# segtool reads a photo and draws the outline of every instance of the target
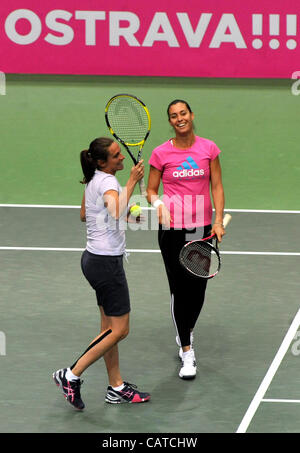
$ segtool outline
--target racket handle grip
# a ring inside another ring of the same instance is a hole
[[[226,213],[223,219],[223,224],[225,229],[226,228],[230,222],[232,218],[232,216],[230,214]]]
[[[145,185],[144,178],[140,179],[142,180],[139,180],[140,191],[143,196],[146,197],[147,197],[146,187]]]

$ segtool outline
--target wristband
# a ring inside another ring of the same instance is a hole
[[[156,208],[160,205],[163,204],[165,204],[159,199],[158,199],[153,203],[153,207]]]

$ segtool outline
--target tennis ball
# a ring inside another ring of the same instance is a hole
[[[142,211],[141,207],[138,205],[133,205],[130,209],[130,213],[133,217],[137,217],[141,215]]]

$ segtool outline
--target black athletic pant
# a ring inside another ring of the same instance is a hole
[[[191,240],[209,236],[211,228],[211,224],[202,228],[198,228],[192,231],[184,229],[173,229],[165,230],[160,226],[158,233],[158,240],[164,262],[169,284],[171,296],[171,311],[176,330],[181,342],[182,347],[190,345],[190,332],[194,327],[198,318],[204,302],[207,280],[195,277],[187,272],[179,263],[179,254],[183,245]]]

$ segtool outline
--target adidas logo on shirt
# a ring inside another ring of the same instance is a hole
[[[176,171],[173,172],[173,176],[177,178],[191,177],[198,176],[203,176],[204,174],[204,170],[199,168],[196,162],[190,156],[178,167],[177,167]]]

